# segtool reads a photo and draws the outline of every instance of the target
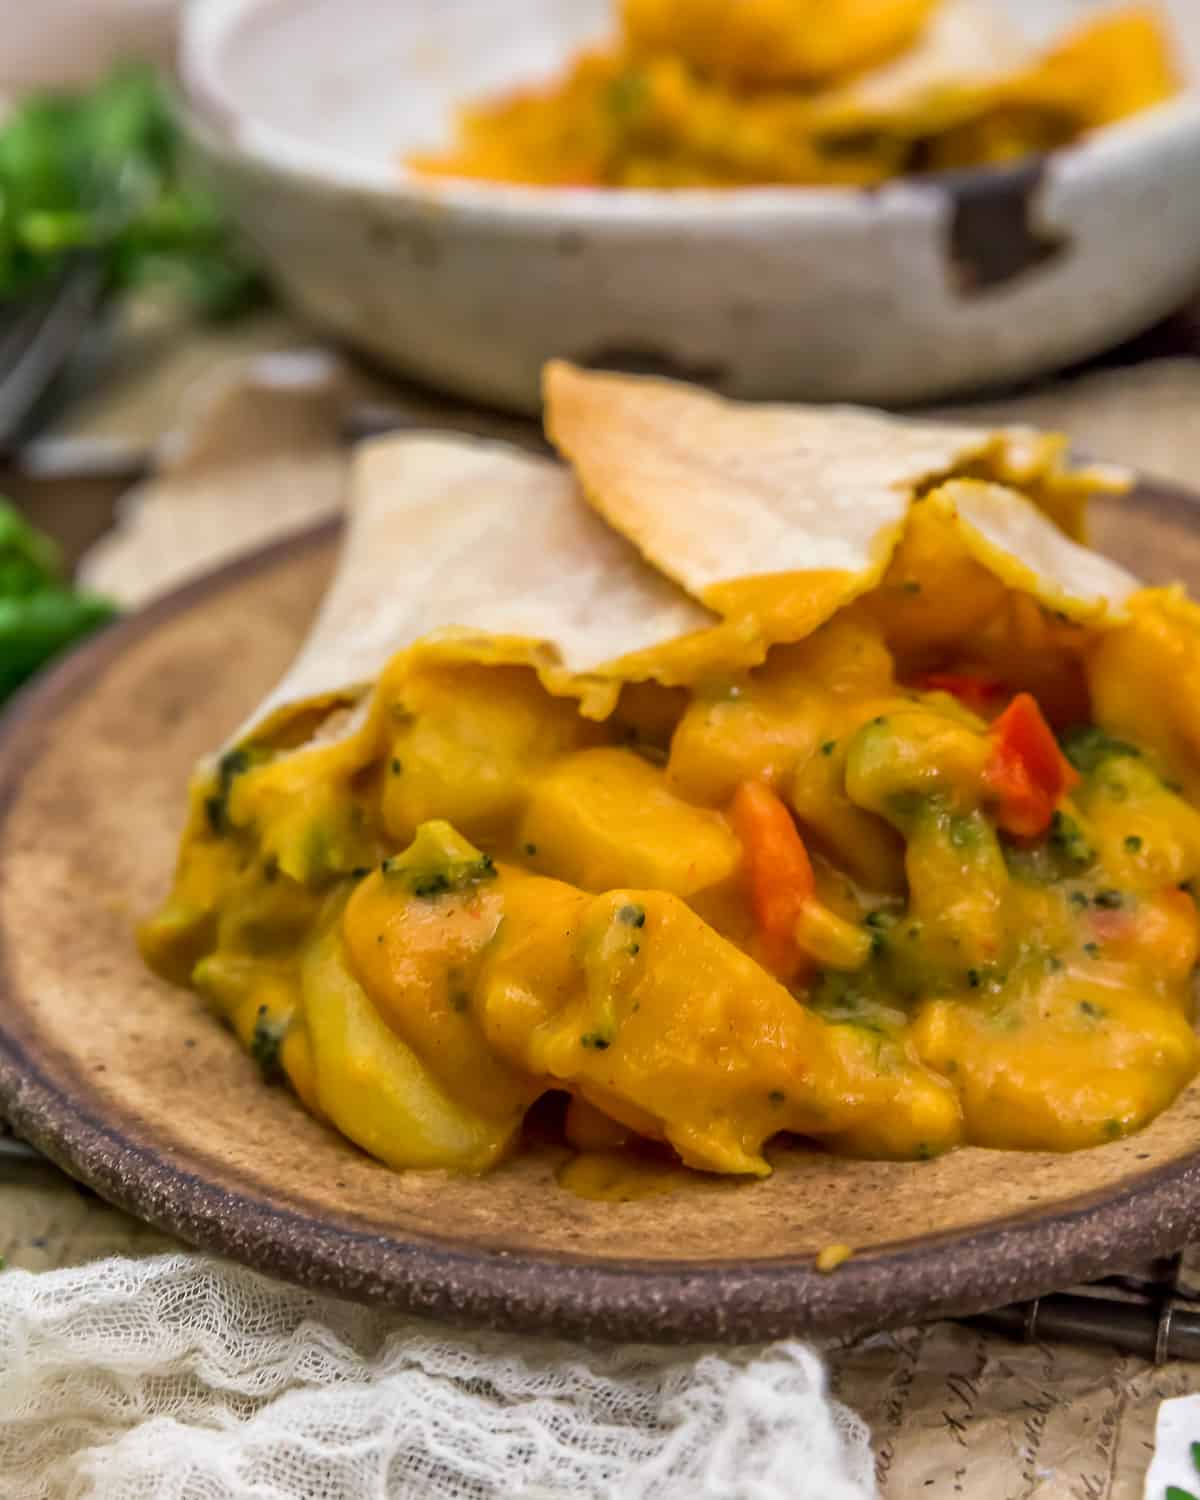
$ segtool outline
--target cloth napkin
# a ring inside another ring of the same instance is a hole
[[[624,1346],[597,1348],[436,1328],[292,1287],[198,1254],[174,1253],[139,1260],[114,1256],[81,1268],[42,1272],[11,1270],[0,1277],[0,1496],[7,1500],[250,1500],[655,1500],[865,1500],[874,1490],[866,1428],[828,1395],[822,1363],[808,1346],[792,1342],[732,1351]]]

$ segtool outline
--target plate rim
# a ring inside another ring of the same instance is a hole
[[[1200,1218],[1200,1146],[1111,1190],[1101,1189],[1051,1210],[1012,1214],[979,1228],[862,1251],[830,1274],[818,1273],[810,1256],[785,1255],[751,1261],[590,1260],[583,1254],[462,1247],[435,1238],[389,1237],[260,1200],[204,1174],[125,1135],[48,1078],[12,1031],[0,1004],[0,1109],[18,1131],[63,1170],[118,1207],[187,1243],[304,1286],[456,1325],[645,1343],[746,1342],[797,1335],[856,1333],[932,1317],[963,1315],[1043,1294],[1180,1248]],[[227,588],[336,541],[342,522],[335,516],[224,563],[106,628],[18,692],[0,715],[0,836],[20,795],[22,770],[35,758],[60,709],[157,625],[204,605]],[[1200,530],[1200,500],[1178,485],[1145,478],[1118,503],[1135,511],[1148,509]],[[0,1002],[8,991],[6,934],[0,926]]]

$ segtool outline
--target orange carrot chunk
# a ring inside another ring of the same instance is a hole
[[[740,785],[733,802],[733,828],[742,845],[753,912],[766,963],[781,978],[794,977],[804,959],[795,939],[795,928],[803,905],[813,897],[815,889],[813,870],[805,845],[785,803],[763,782],[749,781]]]

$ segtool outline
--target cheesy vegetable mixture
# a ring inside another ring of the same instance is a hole
[[[393,653],[367,694],[325,694],[274,713],[198,773],[172,894],[141,932],[142,951],[156,971],[207,996],[272,1080],[288,1080],[307,1108],[391,1166],[484,1171],[515,1149],[535,1100],[565,1095],[565,1139],[587,1150],[658,1141],[694,1169],[764,1176],[771,1139],[789,1132],[846,1155],[922,1160],[963,1144],[1062,1151],[1105,1143],[1139,1128],[1169,1104],[1198,1069],[1189,990],[1200,936],[1192,885],[1200,875],[1200,714],[1188,689],[1200,680],[1200,612],[1176,590],[1140,590],[1110,614],[1033,596],[1016,561],[1002,566],[964,531],[964,518],[990,494],[1039,539],[1025,554],[1062,546],[1081,569],[1089,557],[1044,518],[1087,482],[1049,464],[1045,447],[1021,494],[977,473],[932,482],[912,495],[901,535],[879,577],[807,630],[736,658],[749,639],[744,610],[632,680],[636,653],[590,698],[554,676],[545,654],[438,630]],[[676,387],[573,373],[582,396],[721,411],[732,422],[765,420]]]
[[[726,187],[772,184],[872,185],[906,173],[1001,163],[1064,146],[1090,131],[1143,110],[1175,94],[1178,83],[1157,13],[1146,5],[1104,10],[1040,53],[975,0],[622,0],[620,36],[610,45],[581,54],[560,79],[464,109],[453,149],[414,157],[408,164],[426,174],[552,186],[649,188]]]

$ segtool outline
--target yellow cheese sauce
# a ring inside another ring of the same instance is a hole
[[[1198,1068],[1190,996],[1199,929],[1190,886],[1200,872],[1200,816],[1175,777],[1195,784],[1182,709],[1160,709],[1165,696],[1186,697],[1200,638],[1194,608],[1169,595],[1139,595],[1127,624],[1105,632],[1078,625],[998,587],[976,619],[959,611],[950,642],[939,610],[922,615],[918,561],[903,551],[881,586],[799,644],[773,648],[762,667],[686,689],[627,685],[609,719],[592,723],[523,667],[461,665],[420,649],[398,656],[379,681],[360,729],[298,750],[267,737],[237,746],[198,779],[172,895],[139,934],[144,955],[157,971],[206,995],[273,1081],[287,1080],[308,1108],[389,1165],[483,1171],[519,1147],[528,1110],[546,1094],[569,1095],[564,1138],[583,1153],[564,1180],[591,1196],[624,1198],[669,1187],[673,1161],[712,1172],[766,1176],[765,1144],[784,1132],[848,1155],[922,1160],[963,1144],[1060,1151],[1101,1144],[1137,1129],[1169,1104]],[[1016,834],[995,790],[998,714],[1032,685],[1069,758],[1043,829]],[[788,934],[793,961],[782,966],[762,927],[773,889],[757,888],[732,804],[747,784],[776,800],[811,859],[813,884]],[[631,1141],[654,1142],[661,1158],[621,1160]]]
[[[582,1151],[567,1160],[555,1176],[558,1184],[574,1195],[594,1201],[625,1203],[667,1195],[686,1185],[689,1175],[686,1168],[625,1151]]]
[[[1179,86],[1160,18],[1149,6],[1133,5],[1088,18],[1041,55],[994,61],[984,42],[965,58],[955,35],[954,6],[930,0],[623,0],[619,35],[612,44],[581,53],[558,79],[464,108],[453,147],[413,158],[408,165],[426,174],[548,186],[674,189],[779,184],[871,186],[902,174],[1003,163],[1066,145],[1088,131],[1144,110],[1175,93]],[[949,44],[956,56],[953,71],[937,58]]]

